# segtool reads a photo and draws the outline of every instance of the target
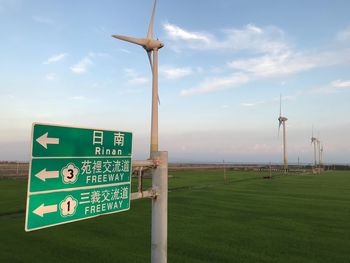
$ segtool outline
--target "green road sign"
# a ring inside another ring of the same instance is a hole
[[[129,210],[130,206],[130,183],[91,188],[80,188],[70,191],[66,191],[43,193],[30,195],[27,201],[26,231],[30,231],[67,223],[107,214]]]
[[[96,216],[103,214],[119,212],[130,208],[130,188],[132,167],[131,163],[132,143],[132,133],[127,132],[71,127],[34,123],[32,133],[32,147],[31,151],[32,157],[29,170],[26,219],[25,230],[29,231],[66,223]]]
[[[87,158],[50,158],[32,159],[30,171],[29,190],[31,193],[41,191],[64,189],[98,185],[102,185],[126,182],[130,182],[131,162],[131,158],[108,157],[106,158]]]
[[[98,129],[77,128],[34,123],[33,128],[32,155],[34,157],[71,157],[75,156],[79,157],[86,156],[131,156],[132,142],[132,133],[129,132],[113,131]]]

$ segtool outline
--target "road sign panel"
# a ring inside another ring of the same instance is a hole
[[[42,191],[64,189],[81,187],[99,185],[112,184],[126,182],[130,182],[131,166],[131,157],[120,157],[92,158],[86,157],[84,158],[47,158],[33,159],[31,163],[29,185],[29,191],[32,193]]]
[[[34,123],[32,133],[32,143],[30,169],[28,184],[27,205],[25,230],[29,231],[80,220],[100,215],[128,210],[130,206],[131,173],[132,133],[127,132],[60,126]]]
[[[32,157],[70,157],[75,156],[79,157],[84,156],[131,156],[132,144],[132,133],[128,132],[114,131],[99,129],[93,129],[69,127],[54,125],[41,124],[35,123],[33,126]]]
[[[71,222],[90,218],[105,214],[114,213],[129,210],[130,206],[130,184],[126,183],[116,185],[88,188],[80,188],[69,191],[64,191],[34,194],[30,195],[27,201],[26,231],[30,231]]]

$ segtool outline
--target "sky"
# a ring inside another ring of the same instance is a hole
[[[282,162],[282,135],[278,133],[280,98],[282,94],[282,115],[286,116],[288,158],[290,163],[309,163],[313,161],[312,132],[323,144],[324,163],[350,163],[350,16],[350,1],[332,0],[281,1],[239,0],[182,0],[172,1],[158,0],[153,34],[166,45],[159,51],[159,149],[168,151],[170,162]],[[133,132],[133,159],[146,159],[149,155],[152,76],[146,52],[139,46],[111,38],[112,34],[146,37],[153,4],[152,0],[107,1],[25,0],[0,0],[0,73],[0,160],[29,161],[32,122]]]

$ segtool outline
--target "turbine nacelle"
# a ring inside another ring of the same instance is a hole
[[[164,47],[164,44],[160,41],[157,39],[158,40],[151,39],[147,39],[147,44],[142,47],[148,52],[152,51],[156,49],[160,49],[160,48]]]
[[[120,35],[112,35],[112,37],[125,41],[142,46],[147,52],[153,51],[153,50],[162,48],[164,45],[162,42],[157,39],[158,40],[147,38],[137,38]]]
[[[278,119],[279,123],[278,134],[279,135],[280,128],[282,124],[286,122],[288,119],[288,118],[281,116],[280,115]]]
[[[278,119],[279,123],[279,129],[280,127],[280,126],[288,120],[287,118],[282,116],[282,102],[281,104],[282,100],[282,96],[280,94],[280,114]]]
[[[280,116],[278,119],[279,123],[279,125],[280,125],[284,122],[288,120],[288,118]]]

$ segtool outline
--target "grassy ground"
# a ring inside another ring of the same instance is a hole
[[[263,175],[256,172],[227,172],[228,182],[224,183],[222,171],[169,172],[172,177],[169,182],[169,221],[168,262],[321,262],[350,262],[350,172],[327,172],[319,176],[309,175],[277,176],[270,180],[261,179]],[[140,200],[132,202],[130,211],[40,230],[28,233],[24,233],[24,215],[26,191],[26,180],[0,180],[0,262],[150,262],[150,200]]]

